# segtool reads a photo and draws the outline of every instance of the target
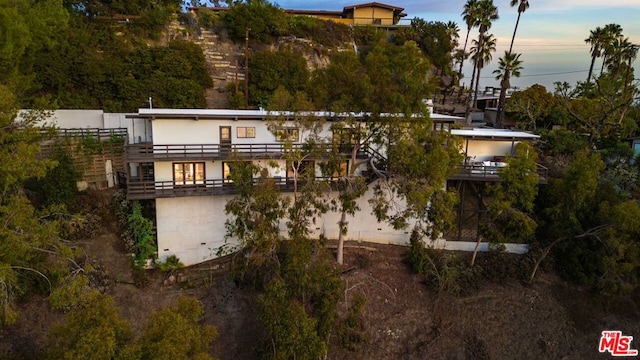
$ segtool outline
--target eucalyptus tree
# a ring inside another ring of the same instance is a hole
[[[479,84],[480,76],[482,68],[488,64],[492,59],[492,54],[496,49],[496,40],[493,34],[484,34],[482,38],[478,41],[473,40],[473,47],[471,48],[472,56],[477,68],[474,95],[473,107],[476,108],[477,106],[477,96]]]
[[[477,13],[478,13],[478,0],[467,0],[464,6],[462,14],[463,20],[467,26],[467,33],[465,39],[463,50],[463,56],[460,62],[459,74],[462,74],[463,62],[467,57],[466,50],[471,29],[479,25]],[[472,76],[473,79],[473,73]]]
[[[495,80],[500,80],[501,87],[501,91],[499,100],[497,116],[495,124],[497,128],[502,128],[503,124],[506,95],[506,91],[510,88],[510,77],[519,77],[522,69],[522,62],[520,59],[521,54],[517,54],[510,52],[505,52],[504,56],[499,59],[499,68],[493,72],[496,76]]]
[[[509,50],[509,53],[511,53],[516,33],[519,23],[522,12],[523,13],[528,9],[530,5],[528,0],[511,0],[510,2],[510,6],[513,7],[517,5],[518,5],[518,14],[512,37]]]

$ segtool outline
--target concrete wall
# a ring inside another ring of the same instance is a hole
[[[226,233],[225,222],[227,218],[224,210],[226,203],[234,196],[205,196],[166,198],[156,199],[156,211],[158,250],[159,260],[164,261],[168,256],[175,255],[187,266],[215,258],[219,248],[225,244],[224,237]],[[349,240],[388,244],[408,244],[412,223],[406,230],[396,230],[386,223],[379,223],[371,213],[371,208],[367,201],[373,195],[372,186],[369,191],[357,201],[361,209],[354,217],[348,216],[349,228],[345,238]],[[340,218],[340,212],[330,212],[317,219],[310,229],[312,236],[317,238],[322,234],[331,239],[337,239],[339,234],[338,222]],[[283,221],[281,226],[282,233],[286,236],[286,227]],[[327,198],[336,197],[338,193],[330,193]],[[231,245],[238,244],[232,240]],[[282,196],[293,196],[289,193]]]
[[[156,200],[156,208],[158,256],[161,261],[165,261],[168,256],[174,255],[178,257],[182,263],[188,266],[216,258],[218,249],[225,244],[224,236],[226,232],[225,225],[226,215],[224,211],[224,206],[231,196],[217,196],[207,197],[194,197],[162,198]]]
[[[104,128],[103,111],[101,110],[57,110],[53,112],[51,117],[38,123],[38,125],[53,125],[59,128],[65,129],[76,128]]]

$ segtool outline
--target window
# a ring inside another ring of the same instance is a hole
[[[173,167],[174,185],[184,185],[203,184],[205,179],[205,166],[204,162],[199,162],[195,163],[173,163]]]
[[[351,152],[354,146],[359,143],[360,134],[358,129],[346,128],[334,128],[332,140],[334,145],[337,146],[340,152]]]
[[[332,177],[333,180],[337,180],[342,177],[344,177],[347,175],[348,169],[348,160],[344,160],[346,161],[342,161],[339,165],[339,167],[336,172],[335,171]]]
[[[299,129],[297,128],[278,128],[280,129],[276,129],[276,141],[281,142],[288,142],[286,141],[294,142],[298,142],[299,140]]]
[[[237,127],[237,138],[255,138],[255,127]]]

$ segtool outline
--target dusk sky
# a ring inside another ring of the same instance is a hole
[[[640,0],[530,0],[530,7],[521,17],[514,45],[513,52],[522,53],[523,67],[520,78],[512,79],[512,86],[525,88],[536,83],[543,85],[551,92],[554,88],[553,83],[557,81],[566,81],[573,85],[578,81],[586,80],[590,63],[590,46],[583,41],[589,36],[589,31],[613,22],[620,25],[623,29],[623,33],[633,44],[640,44]],[[395,0],[381,2],[387,4],[405,8],[406,17],[402,23],[408,24],[410,19],[418,17],[428,21],[455,21],[461,29],[460,42],[463,43],[467,31],[460,15],[466,0]],[[481,71],[480,86],[499,86],[492,73],[497,67],[498,58],[508,49],[517,16],[517,7],[509,7],[509,0],[494,0],[500,18],[494,22],[490,31],[497,39],[497,50],[491,63]],[[367,1],[331,2],[316,0],[288,0],[275,2],[283,9],[341,10],[345,6],[369,2]],[[465,75],[461,82],[469,85],[472,68],[470,63],[466,61],[463,71]],[[636,79],[640,77],[640,59],[634,63]],[[597,60],[594,70],[599,72],[601,63]],[[469,42],[478,32],[472,30]]]

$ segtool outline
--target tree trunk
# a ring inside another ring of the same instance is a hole
[[[470,266],[474,266],[476,258],[481,242],[481,238],[482,237],[478,236],[475,248],[474,249],[471,261]]]
[[[546,257],[554,246],[561,241],[564,240],[568,239],[568,237],[564,237],[555,240],[546,247],[545,248],[540,256],[537,260],[535,264],[529,279],[529,282],[532,282],[539,267],[541,263]]]
[[[466,49],[468,42],[470,32],[471,28],[469,26],[467,32],[463,49],[463,55],[461,60],[460,63],[459,71],[460,77],[462,77],[462,73],[463,65],[465,58],[466,53]]]
[[[555,240],[546,247],[543,251],[541,255],[536,262],[532,271],[529,281],[531,282],[535,276],[540,264],[546,257],[550,252],[552,248],[560,242],[564,240],[571,239],[584,238],[595,235],[601,231],[611,226],[610,224],[602,224],[604,225],[599,225],[592,228],[579,235],[568,237],[562,237]]]
[[[506,100],[506,91],[510,84],[509,81],[509,73],[504,74],[505,78],[501,82],[501,91],[499,101],[495,127],[499,129],[503,128],[504,113],[504,109]]]
[[[337,250],[337,260],[338,264],[342,265],[343,263],[344,251],[344,238],[343,229],[346,225],[346,214],[347,216],[346,210],[343,209],[341,213],[341,218],[339,224],[339,230],[340,230],[339,234]]]
[[[516,33],[518,27],[521,14],[521,13],[519,10],[516,23],[514,29],[509,50],[509,53],[511,53]]]
[[[592,75],[595,62],[596,58],[596,56],[594,55],[592,55],[592,58],[588,74],[587,82],[588,84],[591,80]]]

